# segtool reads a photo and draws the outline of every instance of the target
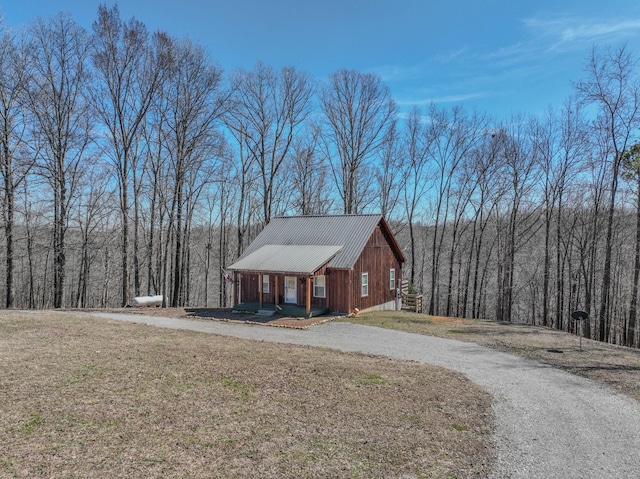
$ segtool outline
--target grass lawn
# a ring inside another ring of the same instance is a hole
[[[290,478],[452,478],[487,477],[493,463],[491,397],[458,373],[426,365],[304,347],[271,344],[65,314],[1,312],[0,319],[0,477],[89,478],[93,477]]]
[[[438,317],[406,312],[385,311],[363,314],[358,317],[344,319],[357,323],[409,332],[472,342],[505,352],[542,362],[578,375],[586,377],[612,387],[640,401],[640,350],[613,345],[583,338],[581,350],[579,337],[574,335],[548,328],[513,323]]]

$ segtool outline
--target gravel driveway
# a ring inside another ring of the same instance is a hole
[[[538,363],[469,343],[339,322],[333,322],[313,327],[307,331],[236,324],[107,313],[92,313],[97,316],[176,329],[184,329],[257,340],[324,347],[345,351],[381,355],[396,359],[420,361],[461,372],[492,395],[496,426],[495,436],[498,448],[498,462],[492,478],[564,478],[596,479],[615,478],[625,479],[640,477],[640,403],[599,384]]]

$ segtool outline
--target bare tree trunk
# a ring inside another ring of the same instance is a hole
[[[15,301],[14,269],[15,239],[14,235],[16,190],[29,173],[34,161],[23,158],[20,154],[26,143],[25,135],[28,121],[25,117],[25,91],[28,87],[26,59],[27,55],[23,48],[18,47],[18,41],[10,31],[3,31],[0,40],[0,174],[3,180],[3,212],[5,244],[5,308],[13,308]]]
[[[171,304],[172,307],[177,307],[180,305],[179,296],[182,283],[182,200],[182,179],[176,180],[177,186],[173,202],[176,206],[176,210],[173,228],[175,229],[174,242],[174,247],[173,286]]]
[[[636,338],[637,304],[640,275],[640,202],[637,209],[636,222],[636,230],[635,253],[634,265],[633,284],[630,308],[629,309],[629,314],[627,338],[626,345],[632,347],[636,346]],[[637,184],[640,192],[640,178]]]
[[[4,200],[3,204],[6,248],[6,275],[5,273],[6,288],[5,307],[8,309],[14,307],[14,287],[13,283],[14,261],[14,238],[13,234],[14,218],[14,198],[13,179],[9,170],[4,175]]]
[[[542,325],[546,327],[549,325],[549,296],[550,274],[551,269],[550,260],[550,248],[551,224],[552,206],[547,202],[545,209],[544,243],[544,253],[543,276],[543,287],[542,310]]]
[[[121,306],[125,306],[129,305],[130,296],[129,265],[129,221],[128,192],[126,187],[121,187],[120,206],[122,225],[121,252],[121,271],[122,275],[121,280]],[[128,179],[123,177],[123,183],[128,183]]]
[[[605,260],[603,270],[603,274],[601,300],[598,318],[598,339],[604,342],[608,342],[609,338],[611,315],[611,298],[610,294],[611,282],[612,258],[613,228],[615,209],[616,194],[618,186],[619,166],[620,162],[620,158],[615,158],[610,188],[610,194],[607,220],[605,246]]]
[[[28,287],[27,304],[29,309],[35,309],[36,305],[36,297],[35,284],[34,245],[33,247],[34,240],[32,228],[32,208],[27,193],[27,184],[26,180],[23,184],[25,192],[23,196],[24,200],[24,224],[26,239],[28,274]]]
[[[35,44],[31,51],[32,79],[28,93],[28,105],[43,145],[43,150],[39,156],[39,168],[44,179],[49,182],[54,194],[53,257],[54,279],[53,304],[55,308],[63,307],[64,301],[66,266],[66,252],[65,237],[68,226],[68,210],[74,191],[82,172],[80,165],[84,153],[90,142],[91,122],[89,107],[85,99],[88,76],[87,64],[90,44],[83,30],[67,16],[60,14],[46,23],[42,20],[36,21],[31,30]]]
[[[625,169],[635,177],[636,185],[636,221],[633,282],[628,318],[627,328],[625,329],[626,335],[626,339],[625,344],[631,347],[635,346],[636,338],[637,307],[640,278],[640,143],[632,146],[625,154]]]

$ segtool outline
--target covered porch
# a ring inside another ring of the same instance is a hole
[[[265,245],[254,252],[242,258],[228,268],[234,272],[234,302],[236,311],[273,311],[283,316],[308,318],[324,314],[331,310],[326,293],[325,277],[326,265],[342,248],[341,246],[311,245]],[[316,286],[315,291],[312,285]]]

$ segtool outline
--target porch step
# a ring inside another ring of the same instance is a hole
[[[271,310],[265,310],[261,309],[257,311],[256,315],[263,316],[273,316],[275,313],[275,311]]]

